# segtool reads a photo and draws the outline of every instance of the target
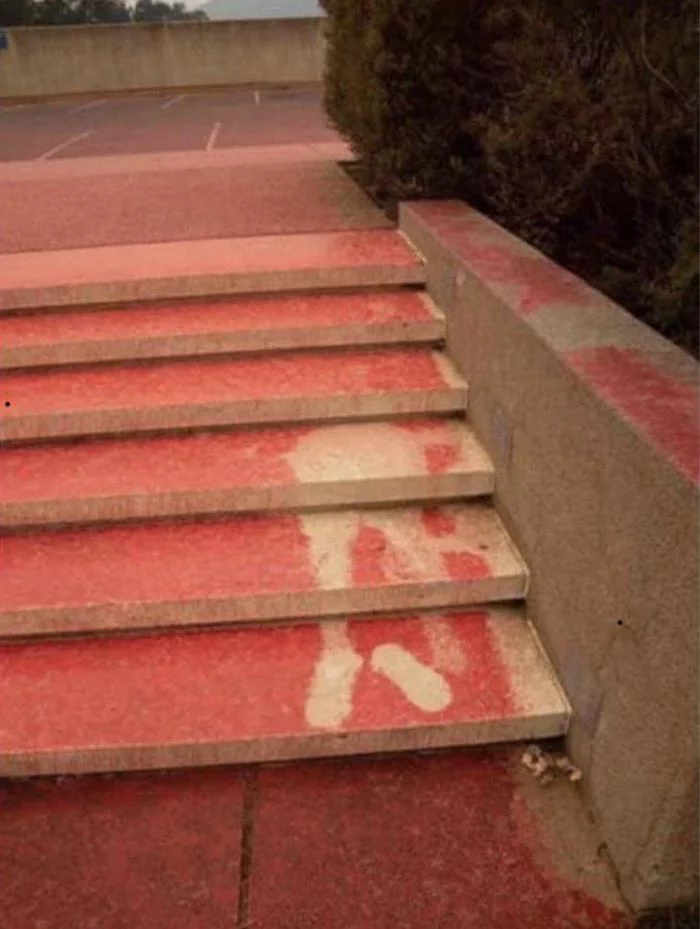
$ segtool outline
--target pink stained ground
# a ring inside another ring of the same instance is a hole
[[[86,369],[10,374],[3,377],[3,416],[8,419],[25,415],[81,411],[120,410],[199,404],[208,404],[290,397],[326,397],[396,391],[421,391],[443,389],[448,383],[431,350],[398,348],[343,352],[341,356],[331,351],[279,353],[229,360],[162,362],[139,366],[108,366]]]
[[[56,781],[6,782],[0,787],[0,904],[6,929],[191,929],[236,929],[236,914],[239,902],[239,871],[243,826],[244,775],[240,770],[182,773],[157,777],[130,776],[116,780],[101,778]]]
[[[414,250],[393,230],[371,230],[335,232],[186,241],[11,254],[3,258],[0,274],[0,301],[4,290],[16,290],[95,283],[109,283],[191,276],[283,273],[288,272],[387,267],[399,269],[419,269],[422,265]]]
[[[244,297],[205,301],[148,304],[114,309],[102,308],[92,310],[0,318],[0,352],[4,348],[50,344],[89,342],[217,332],[230,333],[254,330],[291,330],[345,326],[427,321],[433,318],[420,296],[415,293],[398,291],[372,294],[328,294],[263,297]]]
[[[66,779],[0,784],[0,874],[0,905],[11,929],[60,929],[105,925],[110,929],[421,929],[631,929],[636,921],[622,909],[582,806],[564,783],[551,788],[542,803],[520,766],[518,747],[363,760],[299,763],[267,768]],[[244,807],[247,811],[246,854],[242,855]]]
[[[332,441],[339,428],[304,426],[190,435],[110,440],[79,444],[9,448],[4,451],[0,503],[67,498],[82,499],[99,498],[117,494],[168,493],[180,491],[251,487],[260,488],[296,484],[300,481],[288,457],[304,439],[325,435]],[[387,430],[396,431],[408,443],[416,440],[416,457],[424,456],[424,474],[442,474],[468,465],[456,437],[454,423],[437,418],[376,426],[365,424],[340,427],[343,441],[352,439],[351,431],[365,439],[376,431],[378,443],[385,440]],[[396,460],[396,473],[414,473],[413,465]],[[347,449],[347,457],[352,458],[352,449]]]
[[[79,607],[101,604],[163,603],[166,611],[168,603],[313,591],[320,589],[319,568],[312,556],[308,531],[313,519],[304,525],[301,518],[292,514],[244,515],[217,522],[159,523],[90,530],[64,530],[13,535],[0,539],[0,556],[3,566],[3,584],[0,590],[0,611]],[[426,583],[450,580],[464,584],[492,575],[492,560],[500,556],[476,542],[464,547],[458,526],[449,509],[450,533],[436,562],[425,562],[424,551],[433,547],[429,527],[432,508],[416,508],[396,515],[404,531],[414,533],[401,550],[374,523],[371,511],[359,516],[349,541],[350,577],[337,579],[336,586],[379,588],[397,583]]]
[[[0,232],[0,253],[5,253],[186,240],[297,233],[383,227],[390,223],[337,165],[319,160],[308,163],[208,166],[206,153],[202,153],[200,164],[187,169],[131,173],[127,157],[121,170],[113,164],[108,174],[40,179],[0,184],[4,219]]]
[[[658,367],[654,360],[635,350],[610,347],[600,347],[567,353],[567,362],[603,397],[613,405],[656,445],[665,457],[669,459],[690,479],[697,482],[700,478],[700,399],[697,386],[670,376]]]
[[[520,749],[514,748],[348,763],[329,762],[262,769],[256,782],[253,866],[246,925],[270,929],[399,929],[632,929],[635,920],[622,910],[582,810],[569,795],[566,785],[554,785],[545,800],[537,796],[540,786],[529,784],[520,766]]]
[[[0,647],[0,699],[6,716],[0,736],[0,753],[78,751],[96,748],[243,742],[306,735],[317,730],[306,719],[306,703],[323,644],[318,623],[293,627],[259,628],[126,639],[81,640]],[[357,732],[517,717],[522,711],[485,613],[476,612],[418,619],[405,616],[349,623],[347,635],[364,662],[353,687],[351,713],[333,731]],[[453,697],[446,708],[430,712],[420,709],[390,679],[372,669],[369,658],[376,647],[390,643],[408,651],[419,663],[431,668],[435,660],[426,626],[433,619],[447,625],[454,644],[465,657],[464,672],[441,670]]]

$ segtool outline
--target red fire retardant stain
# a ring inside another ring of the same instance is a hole
[[[480,579],[489,577],[491,572],[486,560],[477,553],[469,552],[448,552],[442,554],[442,559],[449,577],[454,580],[460,580],[466,577]]]
[[[308,550],[308,541],[296,516],[242,516],[223,522],[143,525],[90,532],[65,530],[7,537],[2,540],[3,583],[0,592],[0,609],[10,609],[46,606],[79,606],[94,603],[172,601],[256,593],[315,589],[316,581]]]
[[[376,527],[361,525],[353,542],[351,550],[352,578],[353,583],[359,586],[379,586],[387,582],[388,578],[385,564],[385,559],[389,553],[388,549],[389,543],[384,533]]]
[[[96,249],[76,249],[9,255],[3,258],[2,286],[7,289],[38,288],[94,282],[116,282],[192,275],[261,273],[367,267],[419,268],[420,263],[415,253],[395,231],[382,229],[346,232],[264,236],[137,245],[107,246]]]
[[[527,315],[552,306],[576,306],[587,308],[607,303],[604,297],[575,276],[527,247],[493,222],[461,203],[423,203],[412,205],[411,209],[430,225],[443,243],[484,281],[514,289],[509,295],[509,302],[520,315]]]
[[[234,929],[238,898],[243,788],[241,774],[231,771],[123,777],[116,779],[91,778],[60,782],[44,780],[0,785],[0,908],[5,929],[88,929],[93,926],[119,929]]]
[[[680,471],[696,483],[700,479],[700,407],[697,389],[689,384],[669,376],[636,350],[602,347],[569,352],[566,356],[568,362],[596,391],[617,408],[639,428]]]
[[[305,624],[288,627],[251,628],[138,637],[71,640],[0,646],[0,700],[4,713],[0,739],[0,752],[7,755],[42,751],[83,752],[93,749],[220,744],[303,735],[314,731],[306,720],[306,703],[317,663],[322,653],[320,624]],[[517,693],[488,624],[488,612],[471,612],[421,618],[405,614],[348,623],[348,636],[363,659],[363,669],[356,682],[350,715],[333,731],[352,732],[410,726],[511,718],[521,714]],[[439,619],[464,657],[464,671],[438,669],[450,686],[452,701],[437,712],[428,712],[413,704],[399,687],[371,668],[371,656],[377,645],[397,644],[430,668],[435,663],[425,623]]]
[[[297,477],[285,457],[312,428],[301,427],[291,429],[248,431],[96,442],[66,446],[50,445],[10,449],[5,452],[0,498],[3,502],[44,499],[102,497],[120,493],[131,494],[141,491],[161,493],[222,487],[267,486],[296,483]]]
[[[399,420],[394,423],[395,428],[411,433],[424,434],[434,432],[439,432],[444,429],[444,423],[439,419],[412,419],[410,420]]]
[[[426,463],[426,467],[429,474],[441,474],[447,472],[456,465],[459,459],[459,451],[456,445],[442,444],[427,445],[424,451]]]
[[[304,295],[253,298],[247,297],[223,300],[152,304],[118,309],[108,309],[0,318],[0,344],[4,347],[67,342],[78,342],[219,332],[234,332],[263,329],[272,330],[429,320],[432,316],[418,294],[400,291],[395,293],[374,294]]]
[[[552,851],[546,851],[549,825],[540,813],[526,831],[517,812],[523,790],[516,772],[520,754],[517,749],[457,752],[437,756],[384,759],[352,764],[333,762],[277,767],[260,772],[251,891],[251,924],[270,929],[304,929],[334,927],[345,929],[554,929],[631,929],[635,921],[612,903],[608,905],[557,871],[557,857],[570,855],[555,838]],[[572,869],[586,878],[595,866],[583,853]]]
[[[381,727],[382,720],[391,719],[401,726],[473,719],[489,719],[512,716],[522,711],[496,644],[489,630],[486,613],[463,614],[462,623],[448,617],[440,621],[447,624],[454,644],[464,657],[464,669],[460,674],[440,666],[436,669],[449,686],[453,700],[445,709],[435,712],[425,712],[417,709],[398,685],[371,668],[371,655],[376,648],[387,644],[398,645],[427,668],[435,668],[435,659],[430,646],[425,623],[415,621],[386,628],[371,622],[355,622],[349,626],[350,638],[354,648],[365,660],[355,686],[352,714],[345,724],[351,728],[368,729]]]
[[[422,522],[427,534],[434,538],[438,538],[454,534],[457,528],[456,522],[453,516],[446,511],[432,508],[424,508],[421,513]]]
[[[12,401],[12,407],[3,411],[8,416],[69,410],[127,409],[147,406],[173,406],[178,404],[213,403],[239,399],[259,399],[294,395],[317,396],[383,390],[411,390],[438,389],[445,386],[445,379],[430,350],[395,349],[347,352],[339,365],[337,354],[331,351],[292,353],[209,362],[195,361],[157,363],[129,368],[127,378],[124,368],[108,366],[83,370],[5,375],[4,392]]]

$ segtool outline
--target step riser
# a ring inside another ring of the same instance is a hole
[[[275,740],[254,740],[238,743],[193,744],[174,746],[156,746],[82,751],[32,755],[0,756],[0,777],[24,777],[170,769],[240,764],[270,763],[305,759],[431,750],[518,741],[534,741],[566,735],[570,715],[563,711],[520,720],[498,719],[445,726],[421,727],[375,732],[329,734],[325,733]]]
[[[428,391],[400,391],[378,395],[351,395],[324,397],[287,397],[209,405],[197,405],[159,408],[153,407],[135,411],[108,410],[16,417],[5,421],[0,438],[9,442],[74,438],[92,436],[107,436],[278,423],[320,422],[340,420],[465,412],[467,403],[467,389],[462,387]]]
[[[116,304],[186,298],[209,298],[213,295],[222,296],[316,292],[424,285],[426,281],[426,273],[423,267],[370,266],[358,268],[307,269],[290,271],[241,273],[103,282],[91,282],[32,288],[6,289],[0,292],[0,314],[22,311],[40,312],[63,307],[83,307],[101,304]]]
[[[201,491],[185,493],[139,496],[123,496],[94,500],[70,500],[40,501],[29,504],[7,504],[0,507],[0,526],[5,529],[14,529],[98,524],[139,520],[287,510],[305,510],[345,506],[454,500],[491,495],[494,489],[494,478],[491,470],[461,475],[436,475],[402,479],[353,481],[311,485],[288,485],[281,487],[253,487],[222,492]]]
[[[447,581],[428,584],[405,584],[382,588],[360,588],[325,591],[319,590],[249,597],[229,597],[206,601],[180,601],[173,603],[131,603],[119,605],[103,604],[93,607],[79,607],[27,610],[1,613],[0,624],[3,639],[46,635],[81,634],[219,625],[254,624],[294,619],[321,619],[346,615],[429,609],[445,609],[522,600],[526,594],[527,576],[524,571],[517,574],[473,580],[466,583]]]

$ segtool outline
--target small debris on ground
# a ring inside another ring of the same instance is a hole
[[[548,752],[536,745],[530,745],[522,756],[521,761],[524,766],[543,787],[550,784],[558,774],[566,777],[569,781],[574,782],[581,780],[582,772],[565,754]]]

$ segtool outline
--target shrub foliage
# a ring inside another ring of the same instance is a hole
[[[453,196],[465,199],[585,278],[665,334],[696,353],[698,345],[698,108],[697,3],[693,0],[377,0],[321,0],[330,17],[325,103],[333,121],[352,143],[361,163],[362,179],[375,194],[390,200]]]

